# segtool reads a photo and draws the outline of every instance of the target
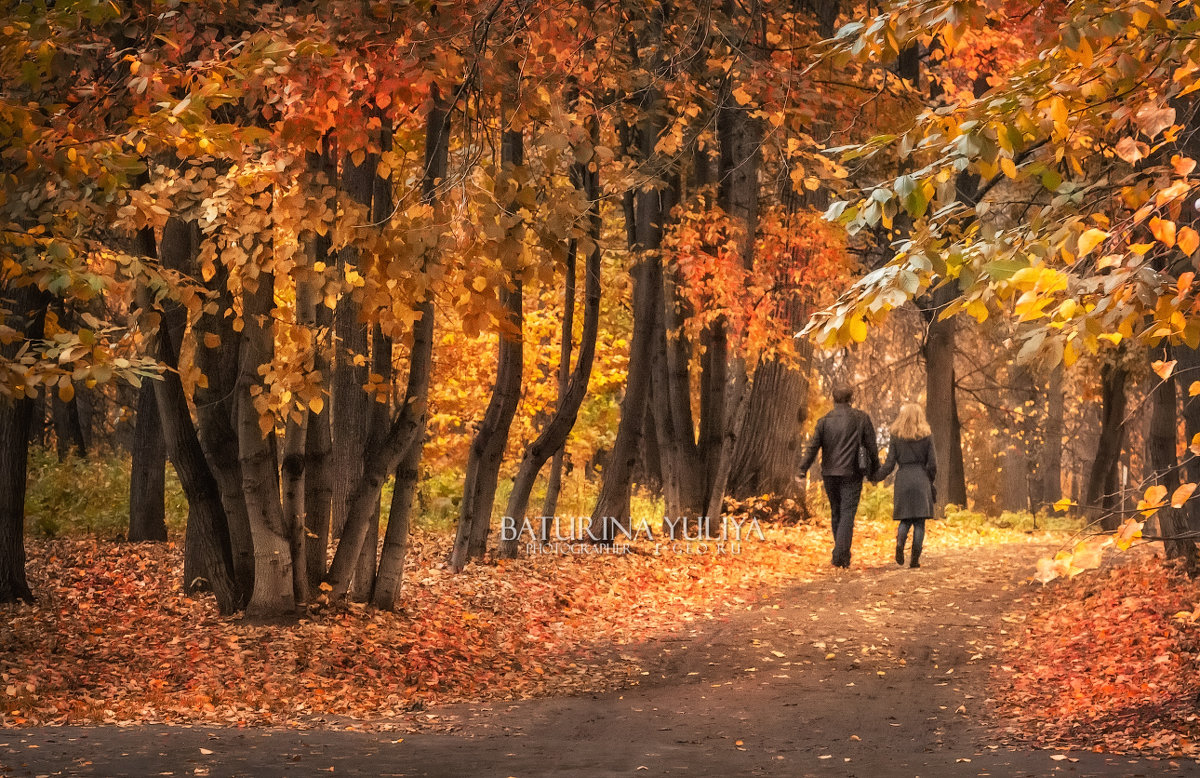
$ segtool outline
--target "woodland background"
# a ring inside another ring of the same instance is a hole
[[[923,398],[935,433],[942,501],[991,513],[1069,509],[1128,543],[1152,516],[1170,554],[1194,569],[1200,423],[1193,225],[1197,8],[1193,4],[929,2],[870,8],[835,2],[470,2],[98,2],[6,3],[0,52],[0,177],[0,601],[31,600],[24,534],[58,532],[71,498],[108,468],[130,467],[127,539],[166,541],[167,472],[179,485],[169,504],[183,524],[184,591],[211,591],[222,613],[273,619],[321,598],[397,607],[413,522],[443,523],[449,568],[520,552],[493,533],[500,515],[709,516],[746,506],[792,521],[808,515],[794,477],[797,451],[832,382],[849,382],[883,435],[900,402]],[[1049,562],[1044,578],[1095,566],[1094,542]],[[37,477],[32,495],[46,507],[27,508],[30,451]]]

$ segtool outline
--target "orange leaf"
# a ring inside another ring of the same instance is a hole
[[[1153,217],[1149,223],[1149,228],[1156,239],[1160,242],[1169,247],[1174,246],[1176,241],[1176,226],[1174,222],[1169,220],[1165,220],[1158,217]]]

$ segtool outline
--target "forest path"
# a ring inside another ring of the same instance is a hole
[[[1200,773],[1196,763],[1137,759],[1101,754],[1054,752],[1005,745],[1003,731],[988,712],[987,687],[1007,625],[1005,613],[1021,606],[1037,546],[986,546],[926,558],[922,570],[877,565],[830,572],[720,619],[696,623],[693,631],[628,652],[648,672],[642,684],[609,694],[450,706],[420,714],[445,732],[382,733],[162,727],[37,729],[0,731],[0,775],[208,776],[345,775],[398,776],[936,776],[1147,775]]]

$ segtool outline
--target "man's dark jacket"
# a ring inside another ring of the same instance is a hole
[[[813,435],[807,445],[799,465],[801,475],[805,474],[814,462],[818,452],[822,454],[822,476],[848,476],[869,477],[879,469],[878,447],[872,422],[866,414],[846,404],[840,404],[818,421]],[[866,449],[869,469],[865,474],[859,469],[858,450],[860,445]]]

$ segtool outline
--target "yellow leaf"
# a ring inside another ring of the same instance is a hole
[[[315,414],[319,414],[322,412],[324,405],[323,397],[318,396],[310,400],[308,404],[310,411]]]
[[[854,342],[860,343],[866,340],[868,328],[866,322],[860,317],[855,317],[849,321],[849,335]]]
[[[1131,546],[1134,539],[1141,537],[1141,531],[1143,527],[1143,523],[1131,518],[1126,521],[1118,531],[1114,539],[1117,547],[1122,550],[1126,550]]]
[[[66,380],[60,381],[58,389],[58,396],[61,401],[65,403],[71,402],[74,397],[75,393],[74,387],[68,378],[64,376]]]
[[[1200,381],[1193,381],[1190,385],[1188,391],[1188,396],[1195,396],[1200,395]]]
[[[206,348],[216,348],[221,345],[221,340],[218,334],[209,332],[204,334],[204,344]]]
[[[752,98],[742,85],[733,90],[732,95],[736,102],[740,105],[745,105],[752,101]]]
[[[1157,375],[1164,381],[1171,375],[1176,365],[1176,360],[1165,362],[1161,360],[1155,360],[1152,364],[1152,368]]]
[[[1087,255],[1098,245],[1108,238],[1109,233],[1097,228],[1090,228],[1080,235],[1078,242],[1078,254],[1081,258]]]
[[[1064,497],[1053,504],[1053,507],[1056,512],[1065,512],[1075,503],[1069,498]]]
[[[1197,488],[1197,484],[1193,483],[1184,483],[1177,488],[1172,495],[1171,500],[1172,507],[1179,508],[1183,506]]]

